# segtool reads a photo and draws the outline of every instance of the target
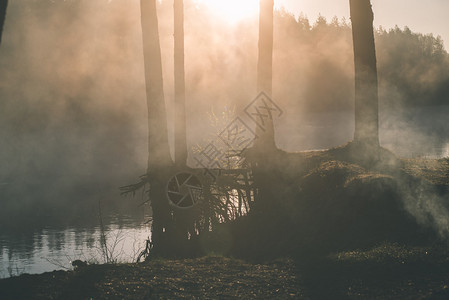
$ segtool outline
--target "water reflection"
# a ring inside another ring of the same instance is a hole
[[[0,232],[0,278],[8,277],[25,273],[33,274],[63,269],[71,269],[70,261],[78,259],[92,263],[102,263],[105,259],[102,252],[100,242],[101,231],[99,226],[87,227],[77,227],[62,228],[45,228],[31,232],[17,233]],[[150,225],[143,225],[144,222],[125,217],[114,219],[105,226],[105,232],[107,239],[107,245],[112,254],[112,258],[120,262],[134,262],[139,253],[143,249],[145,241],[150,235]]]

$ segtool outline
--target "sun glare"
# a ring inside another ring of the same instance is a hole
[[[218,15],[224,19],[232,23],[236,23],[246,18],[249,18],[258,14],[259,8],[259,0],[196,0],[196,2],[206,5],[212,12]]]

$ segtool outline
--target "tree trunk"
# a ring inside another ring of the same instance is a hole
[[[273,51],[273,18],[274,0],[260,0],[259,31],[259,49],[258,66],[257,89],[258,93],[264,92],[270,97],[272,97],[272,73]],[[275,148],[274,126],[272,118],[266,118],[265,128],[256,127],[256,133],[259,138],[255,140],[255,149],[261,149],[270,150]]]
[[[275,142],[273,118],[265,117],[264,120],[265,126],[263,129],[258,126],[256,128],[256,134],[258,138],[254,141],[253,151],[250,155],[251,159],[254,184],[256,188],[255,203],[253,209],[258,217],[264,218],[276,209],[279,205],[276,197],[273,197],[273,169],[276,165],[269,162],[273,159],[274,161],[276,147]],[[257,85],[258,93],[264,92],[267,96],[272,97],[272,77],[273,55],[273,18],[274,0],[260,0],[259,31],[259,48]],[[271,115],[266,111],[260,111],[266,115]],[[271,104],[268,103],[268,109],[271,109]]]
[[[170,213],[169,206],[165,192],[166,183],[172,169],[173,162],[170,156],[167,128],[167,120],[163,87],[163,81],[161,55],[158,27],[156,0],[141,0],[141,16],[146,86],[146,91],[148,111],[148,167],[147,172],[150,179],[150,187],[149,196],[153,210],[152,239],[155,247],[163,243],[164,234],[170,226]]]
[[[379,147],[378,121],[378,87],[377,68],[373,27],[373,11],[369,0],[350,0],[350,12],[352,24],[354,54],[355,74],[355,128],[354,141],[370,146]]]
[[[1,45],[3,29],[4,24],[6,16],[6,11],[8,3],[8,1],[6,0],[0,0],[0,45]]]
[[[161,167],[166,167],[172,164],[169,148],[167,126],[167,119],[163,86],[163,81],[161,55],[158,27],[156,0],[141,0],[141,15],[144,56],[145,73],[146,83],[146,91],[148,111],[148,150],[149,154],[148,159],[148,173],[155,171]]]
[[[187,150],[186,127],[185,88],[184,52],[184,9],[183,0],[174,0],[174,71],[175,93],[175,151],[175,162],[177,166],[185,167],[187,162]]]

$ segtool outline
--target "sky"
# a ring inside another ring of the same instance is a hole
[[[426,34],[432,32],[435,36],[440,35],[445,43],[446,50],[449,50],[449,20],[448,16],[449,8],[449,0],[383,0],[372,0],[373,9],[375,16],[374,24],[376,27],[380,25],[385,28],[391,28],[397,25],[401,28],[408,26],[412,31]],[[276,6],[283,6],[288,10],[298,16],[301,11],[310,19],[312,24],[315,20],[319,13],[330,20],[333,16],[342,17],[346,17],[349,21],[349,0],[275,0]]]

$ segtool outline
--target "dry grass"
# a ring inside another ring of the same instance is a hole
[[[427,180],[433,184],[440,185],[449,185],[449,158],[437,159],[430,159],[420,158],[418,159],[404,159],[404,171],[409,174],[414,176],[423,178]]]

